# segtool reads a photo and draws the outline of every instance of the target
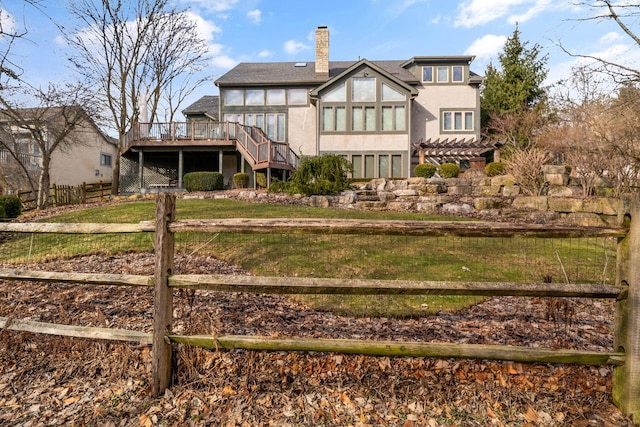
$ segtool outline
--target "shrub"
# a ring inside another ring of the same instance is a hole
[[[3,208],[5,214],[5,218],[17,218],[21,214],[22,210],[22,204],[20,198],[17,196],[2,195],[0,198],[0,207]]]
[[[297,170],[292,174],[291,178],[286,184],[286,192],[290,194],[302,194],[306,196],[315,195],[331,195],[336,194],[351,187],[351,183],[347,176],[348,173],[352,171],[352,165],[342,156],[331,154],[327,154],[321,156],[303,157]]]
[[[236,173],[233,175],[233,179],[234,187],[237,188],[246,188],[249,184],[249,175],[245,173]]]
[[[434,176],[437,170],[437,168],[435,165],[428,163],[423,163],[425,164],[420,164],[415,167],[414,170],[415,177],[430,178]]]
[[[460,167],[455,164],[450,164],[446,163],[439,166],[438,172],[440,176],[441,177],[446,179],[447,178],[454,178],[458,176],[459,172],[459,168]]]
[[[505,166],[503,163],[499,162],[491,162],[486,165],[484,169],[487,176],[490,177],[501,175],[505,174]]]
[[[268,189],[269,194],[270,193],[282,193],[287,192],[287,183],[283,181],[275,179],[273,179]]]
[[[267,186],[267,177],[265,173],[258,172],[260,173],[256,173],[256,184],[261,188],[266,188]]]
[[[3,205],[2,207],[0,204],[0,220],[3,220],[7,218],[7,215]]]
[[[184,186],[187,191],[210,191],[223,189],[224,183],[224,178],[222,174],[218,172],[191,172],[184,175]]]

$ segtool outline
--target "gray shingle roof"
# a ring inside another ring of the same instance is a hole
[[[303,85],[307,84],[316,85],[324,83],[328,80],[327,76],[317,75],[315,71],[315,62],[302,63],[307,66],[296,66],[296,62],[273,62],[271,63],[241,63],[215,81],[216,85],[272,85],[287,85],[296,84]],[[416,77],[407,70],[401,67],[405,60],[384,60],[382,61],[370,61],[398,79],[407,82],[417,82]],[[359,61],[330,61],[329,79],[335,77]]]
[[[210,117],[215,120],[217,119],[219,108],[219,96],[203,96],[195,102],[184,109],[182,111],[184,115],[189,115],[204,114]]]

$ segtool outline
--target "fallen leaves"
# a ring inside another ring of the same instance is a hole
[[[142,427],[159,425],[286,426],[313,425],[336,426],[430,426],[520,425],[527,426],[576,425],[585,420],[600,425],[632,425],[611,403],[611,368],[442,359],[374,357],[336,354],[230,351],[214,351],[176,346],[175,384],[159,398],[150,397],[150,347],[0,331],[0,425],[137,425]],[[545,321],[545,305],[530,299],[504,297],[488,300],[460,313],[417,319],[355,319],[315,312],[287,297],[205,292],[194,294],[175,292],[176,329],[188,333],[220,333],[407,340],[546,346],[562,345],[582,349],[610,349],[613,344],[611,330],[613,306],[598,300],[593,305],[580,301],[569,328],[557,328],[553,321]],[[60,285],[0,281],[0,315],[63,323],[117,327],[148,331],[151,327],[151,292],[146,289]],[[146,274],[153,263],[148,254],[130,254],[105,258],[95,254],[46,266],[61,271],[101,271]],[[176,271],[187,273],[245,272],[211,258],[183,257],[176,261]]]

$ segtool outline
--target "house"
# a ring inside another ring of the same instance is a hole
[[[31,134],[34,129],[46,135],[47,142],[55,140],[57,132],[64,132],[65,111],[76,110],[80,107],[71,107],[36,108],[16,110],[23,119],[21,123],[9,118],[7,114],[0,112],[0,186],[7,192],[14,192],[29,189],[26,172],[37,184],[43,162],[43,157],[39,146]],[[102,132],[88,115],[82,109],[78,115],[77,126],[66,135],[58,147],[51,154],[49,172],[51,184],[62,185],[79,185],[84,182],[111,181],[113,174],[113,162],[118,153],[116,141]]]
[[[263,170],[270,176],[286,177],[286,173],[296,167],[289,161],[300,156],[313,156],[331,153],[343,156],[353,165],[353,178],[411,177],[415,164],[426,161],[435,163],[454,162],[466,169],[471,159],[491,161],[495,146],[482,142],[480,136],[480,102],[479,87],[483,79],[469,68],[474,56],[416,56],[408,59],[375,61],[366,59],[354,61],[330,61],[329,56],[329,31],[327,27],[317,27],[315,62],[241,63],[214,81],[219,90],[219,98],[205,97],[186,109],[187,124],[182,134],[182,144],[175,138],[163,143],[160,136],[152,136],[149,142],[134,138],[131,147],[138,152],[156,150],[168,151],[178,143],[184,158],[197,145],[203,157],[211,155],[209,169],[224,172],[226,180],[237,171]],[[218,103],[216,136],[209,129],[201,128],[203,119],[217,116],[209,108]],[[184,172],[189,166],[173,155],[173,168]],[[257,160],[252,151],[268,153],[268,159]],[[270,157],[279,150],[278,159]],[[201,142],[204,135],[210,143]],[[247,142],[254,136],[260,139]],[[282,144],[277,150],[272,147]]]

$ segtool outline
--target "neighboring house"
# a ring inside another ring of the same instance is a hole
[[[85,182],[112,181],[114,157],[118,154],[116,141],[102,132],[91,118],[85,114],[81,124],[67,136],[64,143],[52,153],[49,172],[51,184],[62,185],[79,185]],[[2,173],[0,180],[6,191],[16,191],[29,189],[23,171],[18,167],[14,158],[4,146],[10,146],[37,184],[42,164],[42,154],[38,145],[32,138],[29,130],[19,126],[0,113],[0,162]],[[43,116],[41,109],[22,109],[27,120],[31,115],[42,124],[37,125],[48,138],[60,119],[60,108],[49,108]]]
[[[474,56],[417,56],[403,60],[387,60],[329,61],[329,31],[325,26],[316,29],[316,62],[241,63],[215,81],[220,93],[217,116],[211,109],[215,97],[205,97],[183,111],[189,122],[216,116],[224,125],[237,124],[244,129],[260,129],[270,142],[287,145],[290,150],[301,156],[312,156],[330,153],[344,156],[353,166],[353,178],[411,177],[415,164],[426,161],[435,163],[454,162],[466,169],[470,160],[482,157],[488,162],[493,160],[494,147],[480,141],[480,102],[479,87],[483,79],[469,69]],[[259,163],[245,155],[245,143],[234,143],[236,128],[223,129],[222,137],[230,142],[218,152],[216,169],[228,175],[241,170],[264,170],[279,177],[289,168]],[[131,145],[138,150],[168,150],[175,142],[170,143],[139,141],[132,141]],[[233,162],[231,149],[239,146],[240,156]],[[219,144],[218,136],[208,134]],[[206,147],[215,152],[214,143]]]

